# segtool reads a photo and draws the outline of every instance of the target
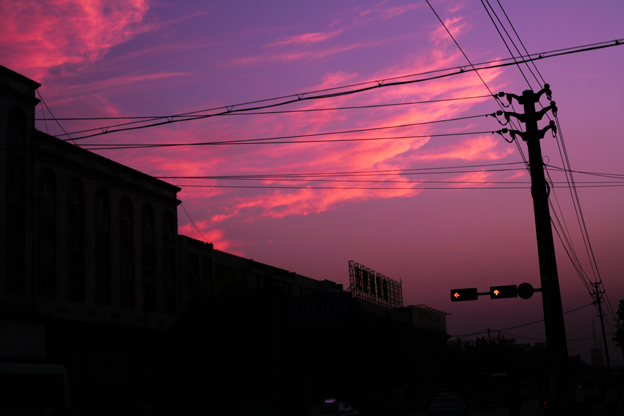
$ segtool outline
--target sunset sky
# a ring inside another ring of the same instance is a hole
[[[497,133],[505,119],[489,116],[502,108],[490,94],[502,92],[517,94],[550,83],[561,129],[556,139],[549,131],[541,142],[551,186],[555,242],[564,313],[570,354],[581,354],[586,361],[592,346],[592,320],[599,335],[598,312],[577,268],[584,270],[586,283],[602,280],[606,293],[607,333],[614,333],[614,314],[624,289],[624,45],[551,57],[558,50],[576,51],[585,45],[613,45],[624,40],[624,3],[620,0],[513,1],[503,0],[429,1],[387,1],[159,1],[11,0],[0,2],[0,64],[42,83],[39,93],[59,123],[41,103],[37,110],[37,128],[80,146],[180,187],[179,233],[214,243],[215,248],[321,280],[328,279],[349,286],[348,261],[353,260],[402,283],[404,304],[423,304],[451,314],[447,319],[449,334],[467,339],[486,335],[487,328],[523,343],[545,341],[543,323],[517,327],[543,318],[541,294],[531,298],[450,303],[449,290],[473,286],[484,292],[494,285],[527,283],[540,287],[533,209],[525,143]],[[499,66],[511,58],[502,34],[514,55],[543,53],[535,65]],[[569,189],[562,168],[571,166],[577,193]],[[622,351],[609,344],[612,362],[622,365]],[[475,74],[467,59],[477,67],[494,66]],[[516,102],[504,111],[524,112]],[[579,259],[576,269],[566,251]],[[587,230],[589,245],[585,244],[581,230]],[[435,13],[453,35],[455,43]],[[544,94],[541,105],[550,105]]]

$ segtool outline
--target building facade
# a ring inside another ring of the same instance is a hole
[[[35,309],[39,313],[61,319],[92,321],[110,325],[164,327],[177,315],[179,307],[175,255],[177,228],[177,194],[179,188],[38,131],[34,128],[35,91],[39,84],[0,66],[1,110],[6,117],[0,117],[0,145],[5,149],[0,154],[0,168],[4,173],[0,181],[0,228],[7,231],[0,242],[0,261],[3,279],[0,290],[5,310]]]

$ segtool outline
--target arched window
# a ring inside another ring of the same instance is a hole
[[[39,241],[38,290],[41,295],[55,295],[57,291],[57,225],[58,221],[57,210],[57,184],[56,177],[52,170],[48,168],[44,168],[40,173],[38,182],[39,216]]]
[[[151,204],[147,203],[145,203],[143,207],[143,226],[146,227],[152,227],[152,230],[155,224],[155,219],[154,210]]]
[[[173,216],[170,211],[165,211],[163,215],[163,220],[162,222],[163,226],[162,233],[163,231],[164,251],[164,263],[163,267],[165,272],[173,272],[174,266],[174,253],[173,249],[175,232],[174,226]]]
[[[173,214],[168,210],[164,212],[162,224],[163,224],[163,258],[165,302],[165,313],[175,314],[177,311],[177,294],[175,268],[175,247],[176,225]]]
[[[134,308],[135,304],[134,258],[134,243],[135,245],[133,214],[133,206],[132,202],[128,196],[122,196],[120,203],[120,239],[121,279],[121,303],[123,307]]]
[[[17,106],[13,106],[9,108],[8,115],[7,125],[8,129],[8,137],[9,143],[17,143],[21,142],[26,139],[28,128],[28,123],[26,115],[23,109]]]
[[[96,269],[95,273],[96,277],[96,302],[102,304],[111,304],[111,268],[110,205],[110,199],[108,191],[104,188],[99,188],[95,194],[95,232],[96,238],[95,245]]]
[[[133,206],[132,202],[129,197],[123,196],[120,203],[120,211],[121,227],[124,229],[131,229],[133,226]]]
[[[78,218],[82,218],[83,214],[84,202],[84,191],[82,183],[79,179],[73,178],[69,180],[68,193],[68,203],[70,208],[69,211],[70,216],[74,219]]]
[[[26,148],[25,143],[28,127],[28,122],[24,110],[17,106],[11,106],[6,114],[7,120],[7,143],[3,144],[5,148],[3,157],[6,161],[6,184],[5,193],[6,209],[5,214],[6,228],[3,232],[7,249],[6,269],[1,272],[6,273],[5,288],[8,292],[23,294],[26,288],[25,284],[26,258],[25,254],[26,246],[26,224],[25,220],[26,204],[26,191],[25,187],[26,169]]]
[[[155,217],[154,210],[151,204],[145,203],[142,210],[142,264],[142,270],[145,307],[147,311],[153,311],[157,310],[157,292],[156,269],[156,259],[155,232],[154,228],[155,224]]]
[[[96,213],[103,213],[110,214],[110,199],[108,191],[104,188],[100,188],[96,191],[95,198],[95,203]]]
[[[83,301],[85,298],[85,255],[84,251],[85,241],[84,206],[84,189],[81,181],[76,178],[71,178],[68,184],[68,251],[69,255],[68,262],[68,295],[69,299]]]

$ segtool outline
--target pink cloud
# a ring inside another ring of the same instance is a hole
[[[437,43],[444,42],[452,42],[452,41],[446,29],[449,31],[456,40],[460,38],[465,33],[470,30],[470,26],[468,22],[461,16],[454,17],[446,18],[447,19],[442,18],[446,27],[445,29],[442,25],[438,24],[435,30],[431,33],[431,40]]]
[[[204,176],[211,175],[327,172],[344,171],[400,170],[442,160],[497,160],[508,156],[514,150],[499,137],[484,136],[475,138],[443,139],[425,137],[395,140],[308,144],[188,147],[112,152],[120,162],[152,175],[173,176]],[[341,182],[291,182],[283,180],[244,182],[180,179],[163,179],[177,185],[205,185],[209,187],[185,186],[178,196],[185,201],[193,201],[197,211],[191,215],[206,219],[193,224],[181,215],[180,232],[195,238],[212,240],[220,250],[236,250],[241,244],[227,238],[220,227],[229,222],[246,222],[260,217],[273,218],[320,213],[350,202],[384,198],[409,198],[422,192],[417,182],[398,173],[394,175],[373,175],[358,179],[380,181],[375,183]],[[215,141],[306,134],[381,126],[392,126],[466,115],[477,101],[464,101],[361,111],[336,111],[245,117],[239,116],[223,117],[138,131],[115,139],[143,143]],[[473,73],[437,81],[377,89],[373,92],[335,98],[331,100],[307,101],[286,109],[314,109],[326,107],[391,103],[484,94],[484,86]],[[365,75],[355,72],[327,72],[314,84],[302,90],[317,90],[374,79],[384,79],[403,74],[417,73],[454,65],[463,58],[455,49],[450,53],[439,48],[429,54],[406,56],[402,64]],[[184,73],[160,73],[143,76],[111,78],[99,85],[68,91],[78,97],[84,90],[98,94],[110,89],[189,75]],[[373,44],[354,43],[309,51],[290,53],[273,53],[247,58],[256,63],[264,60],[311,59],[338,53],[353,48],[364,48]],[[435,131],[433,126],[414,126],[399,129],[329,136],[333,138],[370,138],[382,136],[426,135]],[[247,192],[208,186],[229,184],[299,186],[303,189],[260,189]],[[482,74],[488,84],[499,82],[500,71],[493,70]],[[306,38],[292,38],[292,45],[304,45]],[[322,42],[322,36],[310,36],[308,40]],[[345,188],[328,190],[314,189],[321,186]],[[112,106],[105,111],[113,115],[116,109]],[[105,135],[94,142],[110,141]],[[361,189],[382,186],[385,190]]]
[[[342,45],[303,51],[299,50],[283,53],[264,53],[257,55],[233,58],[222,65],[226,67],[233,66],[242,66],[253,65],[266,62],[289,62],[298,60],[323,59],[344,53],[352,50],[363,49],[380,46],[396,41],[392,39],[389,39],[366,42],[358,42]]]
[[[289,46],[295,46],[308,45],[326,41],[334,38],[340,34],[343,30],[337,30],[339,31],[320,33],[307,33],[305,34],[292,36],[286,39],[282,40],[266,45],[265,47],[269,48]]]
[[[178,227],[180,234],[209,243],[213,243],[215,249],[227,252],[233,254],[243,256],[243,252],[236,248],[242,245],[241,243],[234,240],[225,239],[225,231],[220,229],[211,228],[207,228],[205,220],[192,223],[186,223]]]
[[[96,61],[112,47],[124,42],[138,34],[149,30],[150,26],[143,21],[149,7],[147,0],[135,0],[123,2],[108,2],[96,3],[86,0],[53,0],[42,2],[35,0],[25,0],[20,2],[2,3],[0,11],[0,29],[3,33],[0,39],[0,55],[7,57],[5,64],[32,78],[41,80],[50,68],[66,64],[82,64]]]
[[[166,154],[156,159],[151,156],[143,159],[132,158],[135,164],[158,167],[160,171],[192,176],[228,174],[234,172],[241,174],[247,172],[257,174],[279,172],[298,173],[344,171],[399,170],[419,164],[445,160],[475,161],[480,160],[496,160],[509,156],[514,150],[497,136],[484,136],[475,138],[445,139],[424,137],[383,141],[365,141],[344,143],[294,144],[265,146],[178,148],[168,149]],[[241,221],[261,217],[279,218],[291,215],[307,215],[322,212],[348,202],[374,198],[411,197],[420,193],[419,184],[398,174],[389,176],[373,175],[364,179],[382,181],[376,183],[292,182],[281,180],[269,180],[246,183],[253,186],[271,185],[290,186],[303,186],[303,189],[264,189],[247,194],[212,188],[184,188],[184,198],[204,199],[203,206],[211,206],[210,220],[204,225],[209,228],[226,221]],[[366,117],[354,117],[347,112],[322,112],[249,118],[245,123],[239,123],[240,117],[226,117],[195,124],[179,125],[174,136],[169,132],[157,133],[165,141],[197,141],[209,136],[212,140],[227,140],[233,138],[252,138],[340,130],[347,120],[349,128],[364,128],[374,126],[393,126],[454,117],[466,113],[476,101],[462,101],[387,110],[371,110]],[[314,101],[303,103],[299,108],[313,109],[328,106],[392,102],[433,98],[441,95],[447,97],[484,94],[480,79],[470,73],[441,81],[379,89],[376,93],[341,97],[328,102]],[[398,135],[426,135],[433,127],[425,125],[356,134],[334,135],[330,138],[367,138]],[[319,84],[312,86],[311,90],[326,88],[356,82],[362,78],[358,74],[338,72],[325,74]],[[434,58],[429,62],[419,62],[385,71],[374,78],[392,77],[396,74],[424,71],[436,65]],[[483,75],[486,82],[493,83],[501,72],[491,71]],[[201,181],[205,185],[245,183],[246,182]],[[348,189],[336,190],[321,190],[313,188],[323,186],[343,187]],[[389,188],[383,191],[358,188],[378,187]],[[183,164],[167,160],[184,160]],[[157,140],[152,134],[149,141]]]
[[[384,20],[390,19],[394,17],[398,16],[415,9],[423,6],[420,4],[410,4],[407,5],[396,7],[381,10],[380,13]]]
[[[492,173],[483,171],[478,172],[473,172],[462,174],[457,177],[453,178],[454,181],[463,182],[465,184],[454,184],[448,186],[451,188],[457,187],[461,188],[470,187],[479,188],[489,186],[488,182],[493,175]]]
[[[430,151],[425,151],[417,157],[419,159],[425,161],[456,160],[472,161],[483,160],[498,160],[506,157],[514,153],[515,148],[509,145],[498,136],[483,136],[475,138],[466,139],[456,144],[435,149]],[[508,145],[503,148],[502,143]]]
[[[388,1],[382,1],[382,2],[374,6],[359,13],[358,16],[359,24],[367,23],[372,20],[388,20],[423,6],[422,4],[412,4],[394,7],[386,7]]]

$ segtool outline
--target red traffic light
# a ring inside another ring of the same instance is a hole
[[[451,297],[451,301],[454,302],[463,301],[478,300],[478,293],[476,288],[467,288],[465,289],[454,289],[450,291]]]
[[[490,287],[490,299],[510,298],[519,296],[518,295],[517,285],[506,285],[504,286],[498,286]]]

